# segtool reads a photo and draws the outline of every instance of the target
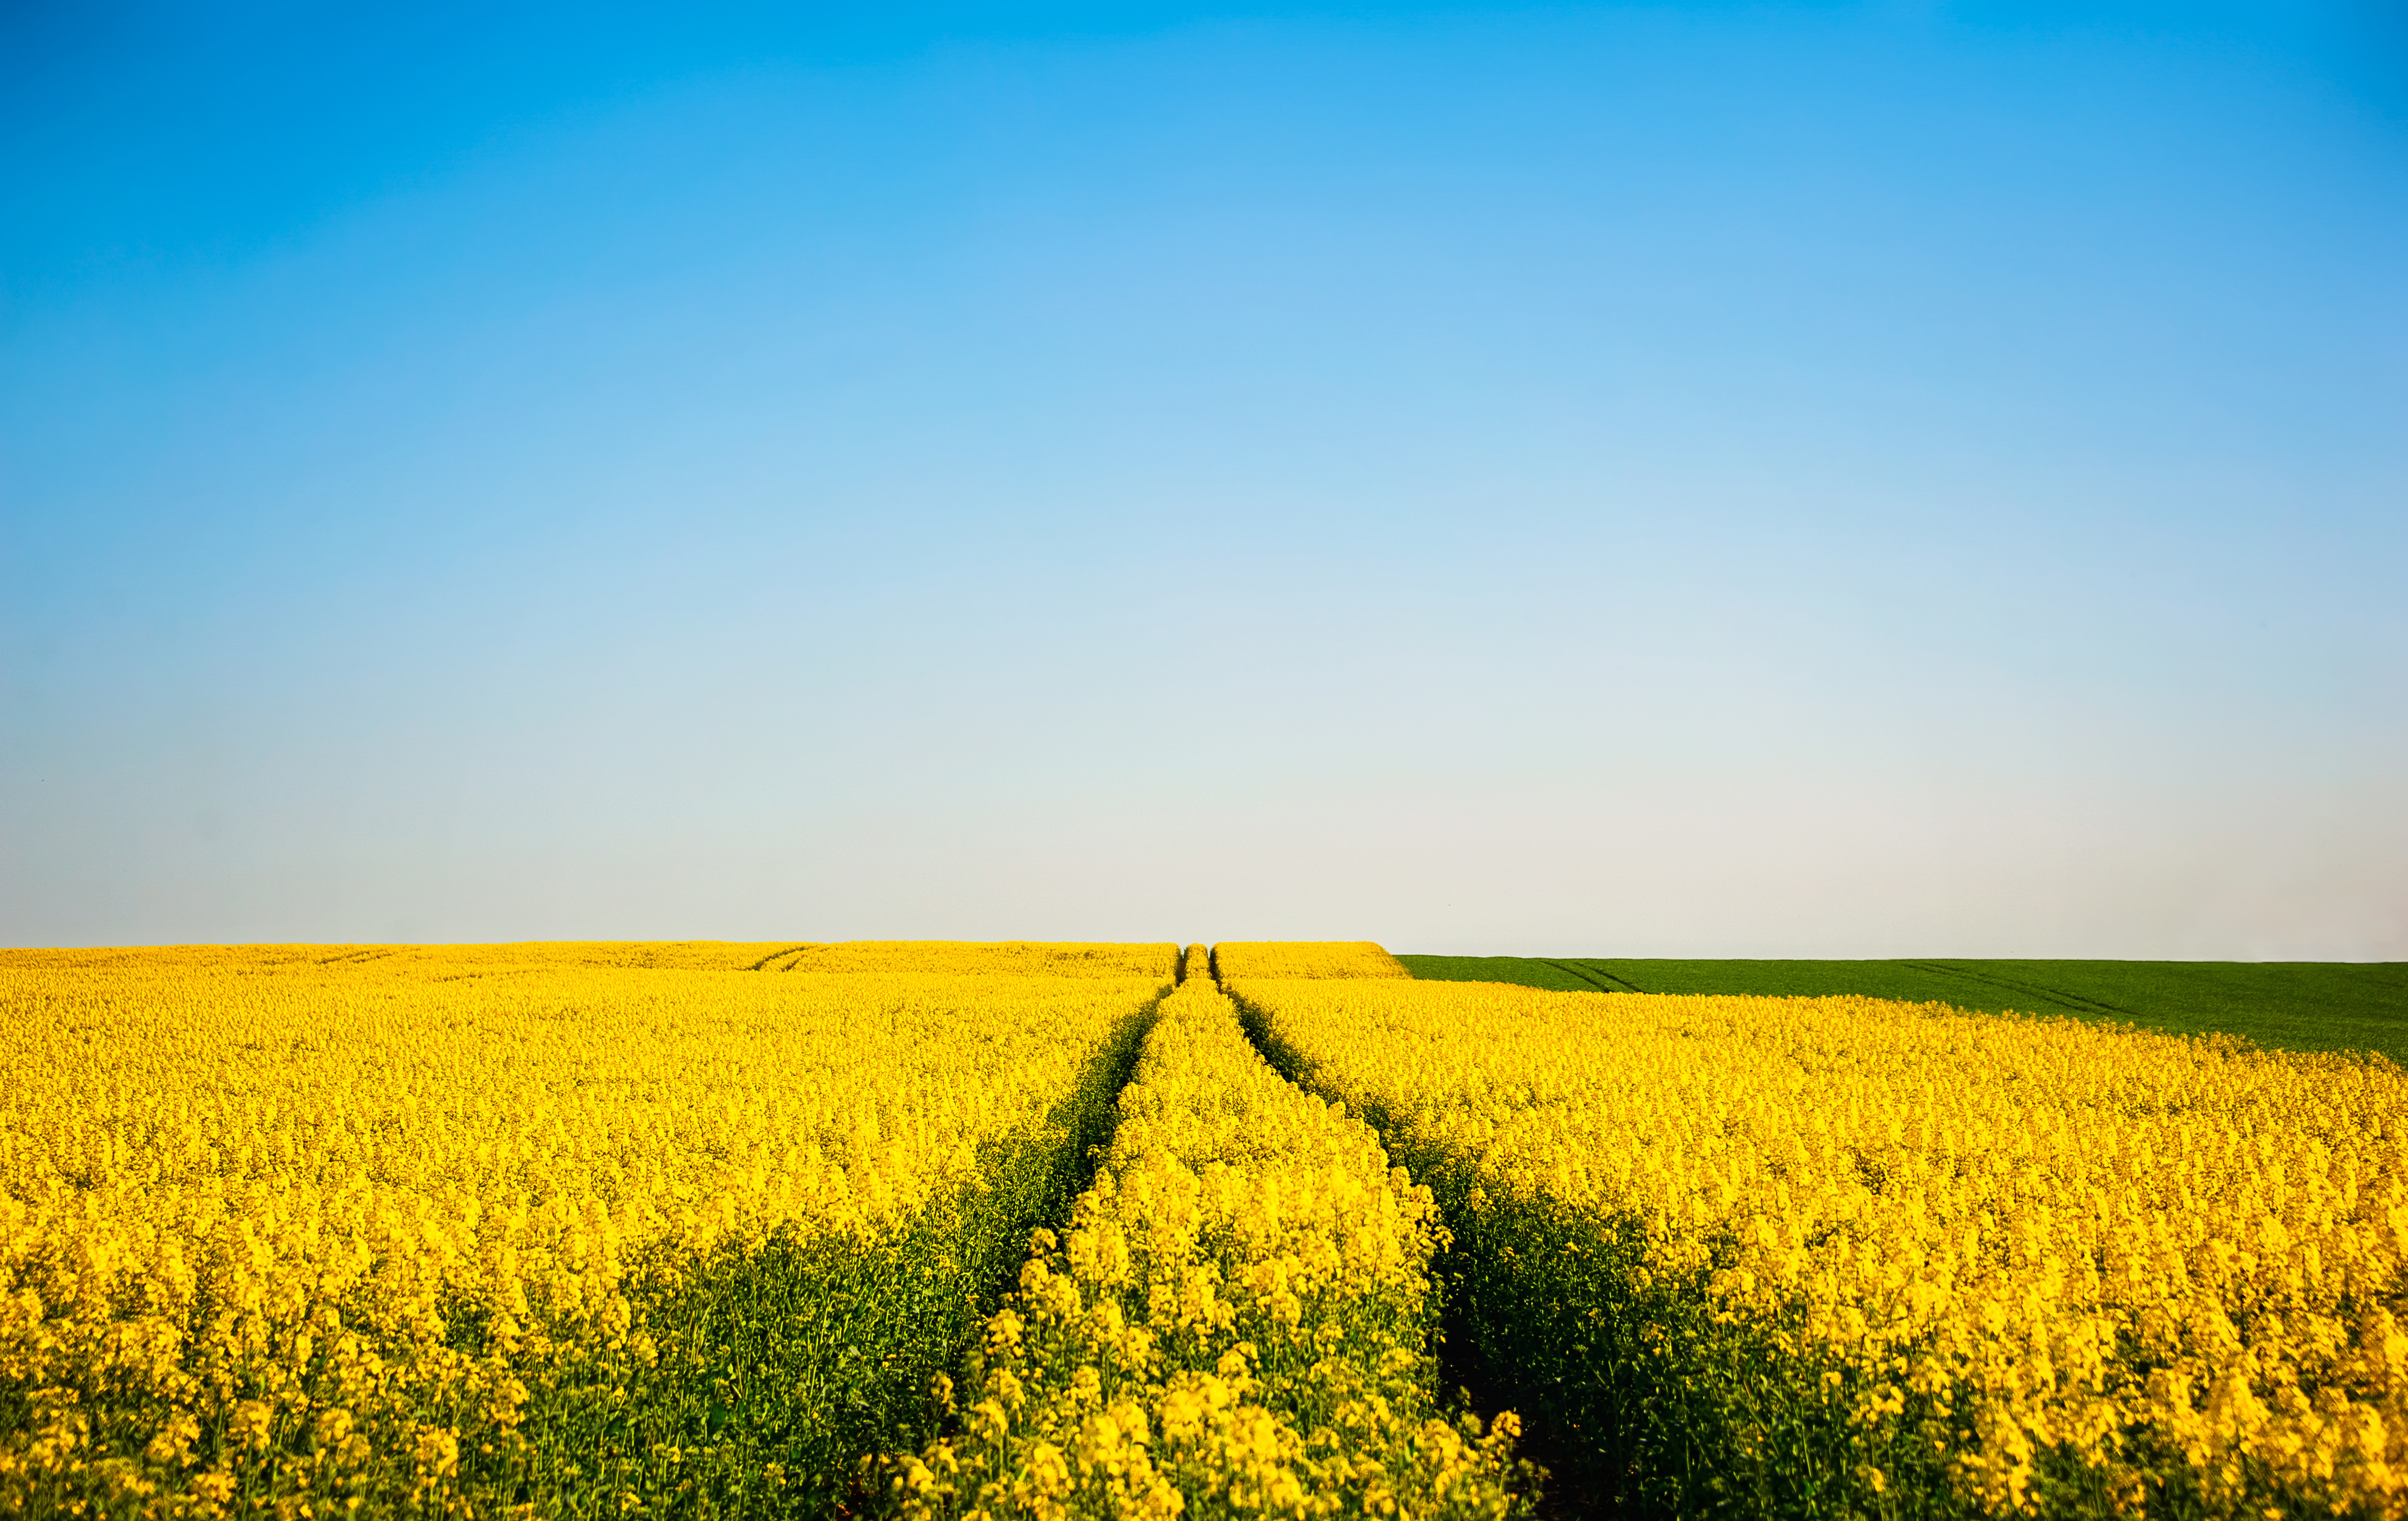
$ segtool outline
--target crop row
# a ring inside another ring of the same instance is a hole
[[[968,1368],[958,1432],[899,1462],[896,1485],[909,1516],[1504,1516],[1515,1509],[1512,1416],[1484,1435],[1477,1419],[1440,1417],[1429,1260],[1442,1239],[1430,1192],[1391,1165],[1371,1127],[1285,1082],[1246,1040],[1233,1004],[1201,970],[1201,946],[1189,953],[1191,974],[1166,1001],[1120,1103],[1120,1123],[1105,1162],[1061,1231],[1039,1230],[1015,1293],[989,1322]]]

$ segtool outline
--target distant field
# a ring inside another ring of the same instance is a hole
[[[1976,1012],[2015,1011],[2115,1020],[2181,1033],[2230,1032],[2269,1046],[2302,1050],[2372,1049],[2408,1065],[2408,963],[2286,963],[1957,959],[1877,960],[1697,960],[1404,954],[1398,957],[1420,980],[1486,981],[1560,990],[1777,996],[1863,995],[1914,1001],[1938,1001]]]

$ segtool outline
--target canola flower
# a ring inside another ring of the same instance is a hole
[[[1657,1408],[1685,1411],[1668,1446],[1722,1432],[1713,1485],[1806,1450],[1782,1420],[1839,1430],[1855,1468],[1804,1478],[1757,1475],[1756,1496],[1822,1485],[1844,1511],[1901,1514],[1948,1499],[1988,1512],[2402,1515],[2408,1497],[2408,1076],[2382,1058],[2282,1054],[2090,1024],[1979,1015],[1859,998],[1779,999],[1551,993],[1496,984],[1258,979],[1231,984],[1321,1089],[1374,1116],[1471,1223],[1504,1245],[1471,1262],[1472,1290],[1545,1320],[1548,1297],[1610,1279],[1613,1288],[1562,1324],[1691,1382],[1627,1402],[1612,1419],[1642,1425]],[[1736,1337],[1722,1361],[1679,1358],[1681,1337]],[[1791,1380],[1788,1405],[1753,1391],[1770,1369]],[[1630,1261],[1612,1257],[1617,1231],[1638,1243]],[[1920,1471],[1941,1494],[1900,1493]]]
[[[1501,1413],[1484,1436],[1476,1419],[1441,1420],[1432,1394],[1430,1256],[1441,1239],[1431,1194],[1390,1163],[1369,1127],[1283,1081],[1251,1046],[1198,946],[1146,1041],[1108,1155],[1062,1231],[1038,1230],[1016,1293],[992,1318],[966,1373],[959,1434],[895,1462],[895,1487],[905,1514],[917,1517],[1503,1516],[1516,1513],[1513,1416]]]
[[[707,1265],[745,1267],[770,1245],[813,1270],[882,1252],[960,1254],[982,1197],[1020,1189],[1079,1149],[1055,1112],[1109,1042],[1169,985],[1175,947],[1066,947],[1085,975],[1029,976],[1025,946],[982,972],[975,949],[948,948],[940,975],[915,975],[900,951],[856,958],[875,970],[767,976],[740,969],[791,945],[179,948],[155,953],[0,953],[0,1514],[469,1514],[515,1499],[595,1514],[648,1509],[660,1496],[601,1485],[581,1450],[635,1420],[631,1406],[686,1331],[662,1315]],[[638,1455],[670,1493],[697,1457],[678,1439]],[[698,1391],[697,1447],[725,1416],[724,1386]],[[734,1324],[742,1314],[704,1303],[694,1323]]]

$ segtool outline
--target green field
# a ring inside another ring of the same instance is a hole
[[[1914,1001],[1936,1001],[1972,1011],[2025,1012],[2112,1020],[2180,1033],[2227,1032],[2272,1047],[2304,1050],[2370,1050],[2408,1065],[2408,963],[2202,962],[1985,959],[1839,960],[1559,958],[1405,954],[1398,957],[1421,980],[1500,982],[1556,990],[1795,997],[1854,994]]]

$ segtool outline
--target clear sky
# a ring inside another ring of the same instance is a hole
[[[1404,952],[2408,958],[2408,31],[2395,4],[1459,7],[658,7],[88,4],[0,5],[0,943],[724,937],[1371,938]]]

